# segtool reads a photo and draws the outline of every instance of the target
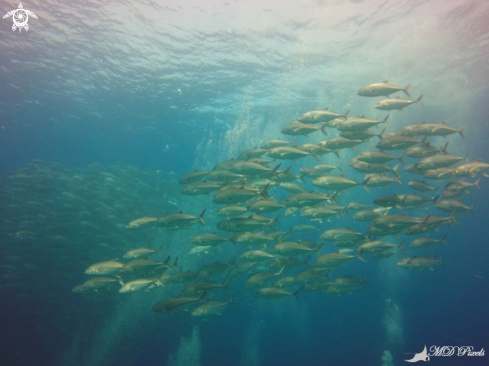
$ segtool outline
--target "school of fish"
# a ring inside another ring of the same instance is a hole
[[[362,278],[352,275],[331,277],[335,267],[344,266],[353,261],[386,260],[399,253],[403,256],[396,265],[413,270],[431,270],[444,265],[442,256],[419,255],[423,249],[443,244],[448,245],[447,235],[440,237],[435,233],[443,227],[459,223],[459,217],[467,211],[474,213],[474,204],[463,203],[461,198],[474,187],[481,189],[480,176],[487,176],[489,164],[449,154],[449,145],[464,137],[465,127],[456,129],[443,122],[425,122],[408,125],[399,130],[388,131],[390,114],[381,119],[370,119],[365,116],[349,117],[349,111],[341,114],[325,108],[306,112],[282,128],[282,134],[292,137],[290,141],[280,138],[263,142],[260,146],[242,152],[234,158],[217,163],[211,171],[193,171],[180,178],[182,196],[208,195],[211,207],[195,207],[191,213],[174,210],[163,215],[137,216],[127,224],[127,231],[144,232],[148,230],[185,230],[195,225],[202,227],[202,232],[187,238],[192,247],[187,257],[208,253],[211,249],[225,245],[232,245],[234,254],[229,258],[185,271],[186,259],[163,256],[165,245],[154,249],[144,246],[120,254],[122,260],[110,260],[94,263],[84,271],[92,277],[72,290],[77,293],[96,292],[120,283],[119,293],[146,291],[167,286],[180,286],[181,296],[163,299],[152,307],[155,312],[170,312],[192,308],[191,316],[218,314],[230,305],[235,306],[234,293],[251,290],[257,298],[275,300],[293,297],[299,301],[298,292],[317,292],[330,295],[340,295],[368,285],[368,274]],[[400,91],[410,98],[409,85],[403,88],[385,81],[360,88],[358,95],[364,97],[386,97],[376,103],[375,109],[392,112],[416,105],[422,106],[422,95],[413,100],[390,96]],[[345,190],[365,189],[363,202],[349,200]],[[321,133],[325,139],[316,143],[296,144],[295,140]],[[407,190],[391,195],[379,195],[381,188],[394,184]],[[354,158],[344,161],[340,158],[346,148],[356,150],[365,147]],[[288,227],[281,226],[280,220],[292,216],[304,223]],[[360,227],[369,224],[363,231],[342,224],[348,214]],[[322,157],[331,154],[341,160],[337,166],[320,162]],[[347,177],[353,171],[365,174],[363,182]],[[430,140],[439,137],[448,139],[443,146],[434,146]],[[226,301],[217,301],[219,289],[230,293]],[[207,224],[210,210],[213,220],[221,220],[212,228]],[[148,259],[157,255],[164,257],[162,261]],[[419,175],[419,179],[405,179],[412,175]],[[305,189],[310,184],[314,189]]]

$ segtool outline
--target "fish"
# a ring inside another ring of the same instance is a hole
[[[471,207],[467,207],[469,206],[463,204],[460,200],[456,200],[446,199],[445,200],[441,200],[437,202],[436,201],[435,207],[441,210],[448,212],[462,213],[467,211],[471,211],[473,216],[474,214],[474,205],[473,203]]]
[[[290,196],[285,199],[285,207],[301,207],[314,206],[320,203],[334,199],[336,195],[319,194],[313,191],[309,192],[298,193]]]
[[[97,275],[105,276],[106,275],[118,275],[124,265],[115,259],[109,261],[99,262],[92,265],[87,268],[84,273],[86,274]]]
[[[300,300],[299,299],[297,295],[302,289],[302,288],[293,293],[290,293],[280,288],[276,287],[267,287],[269,288],[265,288],[258,290],[258,291],[255,295],[255,297],[269,300],[275,299],[276,300],[280,300],[287,297],[291,296],[295,297],[298,302]]]
[[[121,281],[122,286],[119,291],[119,293],[130,293],[148,290],[152,288],[157,286],[159,278],[158,276],[157,278],[151,279],[138,279],[128,282],[124,283]]]
[[[206,178],[207,180],[215,182],[220,182],[239,181],[246,177],[245,176],[241,174],[237,174],[232,172],[231,171],[222,169],[220,170],[215,169],[207,173]],[[235,162],[227,169],[231,169],[237,162],[237,160],[235,160]]]
[[[470,189],[474,186],[475,186],[480,190],[482,190],[479,183],[480,183],[480,178],[474,183],[470,183],[463,180],[454,181],[447,184],[443,193],[442,196],[446,198],[453,198],[458,197],[464,194],[469,192]]]
[[[193,245],[200,246],[215,246],[223,243],[229,240],[229,239],[221,236],[216,233],[218,232],[213,232],[215,233],[211,233],[199,234],[193,237],[190,241]]]
[[[407,136],[396,135],[392,136],[387,136],[380,140],[376,145],[377,148],[381,150],[404,150],[422,142],[423,141]]]
[[[447,125],[446,126],[446,122],[436,123],[428,123],[424,122],[418,125],[416,132],[421,135],[432,136],[442,136],[446,137],[448,135],[455,133],[459,133],[462,138],[465,138],[464,132],[467,126],[465,126],[459,130],[453,128]]]
[[[154,250],[144,247],[131,250],[125,253],[123,257],[124,258],[139,259],[146,258],[150,255],[156,253],[160,253],[161,255],[162,244],[158,250]]]
[[[232,280],[227,280],[229,281],[224,281],[220,284],[211,282],[209,281],[193,283],[188,285],[182,292],[186,294],[191,293],[199,293],[216,289],[222,289],[230,292],[229,287],[228,287],[231,281]]]
[[[341,241],[346,241],[361,240],[365,238],[365,234],[353,230],[348,226],[344,228],[333,229],[329,229],[323,232],[320,236],[320,238],[326,241],[334,241],[332,242]]]
[[[368,187],[377,187],[386,186],[390,184],[395,182],[396,183],[400,186],[402,186],[402,182],[401,184],[399,173],[398,175],[396,170],[393,172],[397,175],[396,176],[395,178],[384,174],[370,174],[366,176],[364,183],[364,187],[369,191]]]
[[[131,229],[142,229],[150,227],[155,226],[158,220],[158,218],[149,216],[147,216],[131,221],[126,227],[126,228]]]
[[[280,166],[280,164],[273,169],[271,169],[262,165],[248,161],[240,161],[233,165],[229,170],[230,172],[245,176],[250,176],[257,175],[265,173],[270,173],[274,174]],[[265,152],[267,151],[269,150],[265,150]]]
[[[387,215],[388,213],[388,209],[382,208],[381,207],[382,211],[379,211],[379,208],[375,208],[377,209],[358,211],[353,217],[354,220],[368,222],[372,221],[377,218],[383,215]]]
[[[260,196],[266,199],[270,198],[268,194],[269,185],[267,185],[260,190],[254,189],[247,189],[246,186],[240,186],[237,188],[233,187],[228,189],[221,190],[220,189],[212,199],[213,202],[219,204],[230,204],[243,203],[252,199]]]
[[[369,275],[362,279],[358,278],[353,275],[350,275],[346,276],[336,277],[330,284],[338,288],[346,288],[353,289],[362,286],[362,287],[369,286],[369,282],[368,281]]]
[[[466,159],[466,158],[444,154],[442,155],[437,155],[425,158],[418,163],[418,168],[426,170],[431,169],[445,168],[450,166],[462,160]]]
[[[239,160],[248,160],[261,157],[262,156],[266,153],[268,149],[260,148],[259,148],[255,146],[254,148],[246,150],[246,151],[240,153],[237,158]],[[231,166],[234,168],[235,165]]]
[[[438,168],[436,169],[429,169],[425,171],[424,170],[423,176],[428,179],[434,179],[439,180],[444,179],[448,179],[452,176],[456,169],[448,168]]]
[[[252,250],[242,253],[240,256],[241,259],[245,261],[258,262],[264,261],[270,259],[276,258],[276,256],[267,252],[260,250]]]
[[[216,262],[204,267],[197,272],[197,276],[195,276],[199,279],[205,278],[209,278],[216,275],[221,273],[231,267],[234,266],[235,258],[236,257],[232,257],[228,263],[224,263]]]
[[[261,272],[251,276],[246,282],[244,287],[253,288],[259,287],[267,283],[272,280],[274,276],[279,276],[283,273],[284,267],[282,267],[280,271],[276,273],[265,272]]]
[[[421,207],[431,202],[437,203],[439,196],[439,195],[432,198],[427,198],[420,195],[416,192],[415,194],[410,194],[400,195],[397,197],[401,198],[401,206],[409,208],[420,207]]]
[[[480,174],[487,176],[487,172],[489,171],[489,164],[483,163],[479,161],[475,161],[477,162],[474,162],[463,164],[457,167],[453,170],[453,175],[456,176],[469,176],[474,177]]]
[[[230,306],[236,307],[235,303],[234,302],[234,296],[233,294],[229,302],[224,302],[212,301],[208,302],[202,301],[205,303],[201,305],[200,305],[194,309],[191,313],[192,316],[205,316],[215,314],[221,315],[220,312],[228,305],[232,305]]]
[[[436,190],[440,187],[436,187],[436,188],[431,186],[424,181],[413,180],[409,182],[408,181],[408,186],[416,190],[424,192],[435,190]]]
[[[268,150],[267,155],[273,158],[278,159],[291,160],[295,160],[309,156],[314,156],[315,160],[319,162],[316,152],[310,153],[295,147],[290,147],[287,146],[283,147],[278,147]],[[317,151],[319,151],[319,147],[318,149]]]
[[[188,196],[207,195],[212,192],[216,191],[222,187],[223,185],[222,183],[202,182],[196,182],[198,183],[193,183],[186,186],[181,190],[181,194],[184,195]]]
[[[330,111],[328,107],[318,110],[314,110],[303,113],[298,119],[300,122],[313,123],[329,122],[336,119],[346,119],[349,113],[349,110],[344,113],[343,115]]]
[[[184,310],[190,305],[197,301],[202,301],[206,293],[207,292],[203,292],[198,298],[184,297],[179,297],[162,301],[158,303],[153,307],[153,311],[161,313],[166,312],[171,312],[179,310]]]
[[[229,278],[234,278],[242,275],[248,272],[254,268],[258,262],[245,261],[245,262],[239,264],[232,267],[231,268],[227,273],[226,277]]]
[[[324,141],[320,141],[318,144],[320,147],[332,150],[338,150],[348,148],[353,148],[365,142],[362,140],[354,140],[343,137],[337,137]]]
[[[287,276],[289,277],[284,277],[276,281],[272,284],[272,287],[283,289],[283,288],[287,288],[296,287],[297,285],[297,283],[294,276]]]
[[[246,207],[244,207],[236,205],[229,205],[231,206],[227,206],[219,208],[216,212],[216,216],[231,217],[240,216],[244,214],[248,211]]]
[[[351,203],[350,201],[346,207],[347,212],[348,211],[353,210],[351,211],[356,211],[366,209],[369,207],[361,202],[356,201],[352,201]]]
[[[375,253],[391,250],[395,248],[399,248],[399,251],[403,251],[403,245],[405,241],[406,240],[402,240],[399,244],[396,245],[388,243],[383,241],[378,240],[376,241],[372,241],[365,243],[361,245],[357,248],[357,255],[362,255],[360,254],[366,253],[370,254]]]
[[[377,125],[383,123],[389,127],[388,120],[390,115],[387,115],[383,120],[375,119],[377,120],[370,119],[363,117],[358,117],[348,118],[342,121],[337,124],[336,129],[342,131],[362,131]]]
[[[202,225],[206,225],[206,222],[203,217],[207,209],[204,209],[198,217],[186,214],[181,211],[176,213],[171,214],[167,214],[158,218],[157,223],[158,226],[169,229],[175,229],[186,228],[194,223],[198,222]]]
[[[285,207],[285,205],[272,199],[260,199],[250,204],[252,205],[248,206],[248,210],[257,214],[268,213],[272,213],[280,209]]]
[[[309,137],[309,134],[318,130],[321,130],[326,136],[326,133],[324,129],[325,125],[321,128],[320,128],[313,124],[298,122],[300,121],[293,121],[282,129],[282,133],[287,135],[291,135],[295,136],[302,135]]]
[[[432,271],[434,266],[444,266],[443,260],[443,256],[440,257],[440,259],[436,259],[436,257],[424,256],[426,257],[418,257],[417,256],[410,258],[404,258],[398,261],[397,265],[411,269],[416,269],[421,270],[428,269]]]
[[[139,273],[143,272],[148,271],[163,264],[163,263],[155,261],[144,259],[136,259],[131,261],[124,264],[120,269],[120,273],[123,274],[130,274]],[[167,269],[171,269],[171,267],[167,265]]]
[[[429,142],[422,145],[413,146],[405,150],[405,155],[415,158],[422,158],[422,159],[433,156],[439,154],[448,154],[447,150],[449,142],[447,142],[443,147],[439,148],[432,146]]]
[[[321,279],[324,277],[328,278],[328,273],[329,275],[330,268],[320,268],[312,267],[314,268],[309,268],[299,273],[295,278],[296,283],[301,284],[310,283]]]
[[[415,103],[420,105],[422,106],[424,105],[420,102],[424,95],[422,95],[414,101],[406,100],[399,98],[401,97],[394,98],[390,98],[382,100],[378,102],[377,103],[374,108],[382,110],[396,110],[396,109],[401,111],[406,107],[410,105]]]
[[[363,87],[358,91],[357,95],[361,96],[370,97],[384,96],[388,97],[392,94],[399,91],[403,91],[406,95],[410,97],[409,91],[408,90],[411,84],[409,84],[403,88],[398,87],[391,84],[387,80],[380,83],[375,83],[367,85]]]
[[[206,176],[208,172],[206,171],[198,171],[197,169],[192,172],[185,175],[180,178],[178,183],[181,184],[187,184],[197,182],[203,180]]]
[[[316,250],[318,251],[320,246],[316,249],[312,249],[308,247],[295,242],[282,242],[277,244],[270,249],[271,252],[277,255],[288,256],[296,256],[309,253]]]
[[[342,190],[351,188],[362,184],[352,179],[345,177],[343,173],[342,175],[336,176],[326,176],[315,178],[312,182],[313,185],[323,189],[330,190]]]
[[[392,195],[388,195],[380,196],[374,199],[373,203],[379,206],[386,207],[397,207],[401,205],[402,201],[402,199],[396,194]]]
[[[266,218],[264,220],[262,215],[260,218],[260,215],[255,214],[251,215],[222,221],[217,224],[217,225],[221,230],[233,232],[247,232],[256,230],[266,226],[268,226],[274,230],[274,224],[276,223],[280,224],[278,220],[280,216],[279,215],[272,219]]]
[[[83,283],[84,284],[79,285],[72,289],[72,292],[77,293],[84,293],[93,291],[98,292],[99,290],[106,289],[110,290],[111,286],[116,282],[119,282],[119,280],[111,277],[95,277],[97,278],[92,278]]]
[[[347,262],[355,258],[357,258],[365,262],[365,260],[361,257],[359,252],[355,257],[350,255],[341,253],[338,251],[335,252],[319,256],[314,262],[312,267],[329,268],[339,266],[343,266]]]
[[[386,152],[377,150],[367,150],[369,151],[364,151],[359,154],[356,158],[360,161],[362,161],[368,163],[386,163],[393,160],[399,160],[403,165],[404,163],[403,159],[404,153],[397,157]]]
[[[269,149],[277,147],[283,147],[292,144],[292,142],[285,141],[279,138],[277,139],[269,140],[262,143],[261,148],[269,150]]]
[[[415,248],[424,248],[431,247],[435,245],[440,242],[441,242],[448,246],[448,244],[446,241],[447,234],[441,239],[435,239],[427,237],[423,237],[421,238],[415,239],[410,243],[410,247]]]
[[[343,170],[341,166],[343,165],[341,164],[337,165],[339,166],[335,166],[328,164],[322,164],[314,166],[314,169],[322,173],[329,172],[335,169],[342,170]]]
[[[306,192],[304,188],[301,186],[297,184],[289,182],[282,182],[284,183],[280,183],[279,186],[280,187],[292,193],[304,193]]]

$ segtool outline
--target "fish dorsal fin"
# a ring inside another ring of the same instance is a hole
[[[443,121],[440,123],[446,125],[447,122],[445,121]]]
[[[342,177],[345,177],[345,173],[343,173],[338,176]]]
[[[182,214],[183,212],[183,210],[179,211],[178,210],[177,214]]]
[[[322,108],[322,110],[329,110],[329,107],[325,107],[327,108]]]
[[[405,211],[404,213],[402,213],[398,216],[406,216],[407,214]]]
[[[389,81],[388,80],[384,80],[383,83],[388,83]]]

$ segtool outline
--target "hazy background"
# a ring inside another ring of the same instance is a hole
[[[84,168],[93,163],[131,165],[154,172],[160,170],[173,180],[194,169],[211,169],[216,163],[278,136],[282,127],[309,109],[329,107],[341,113],[351,108],[350,115],[367,114],[373,118],[386,115],[373,109],[373,99],[355,96],[361,86],[386,79],[399,86],[410,84],[413,99],[423,94],[424,109],[416,105],[390,115],[393,130],[410,123],[445,121],[457,128],[467,125],[466,138],[450,137],[450,152],[488,161],[488,111],[489,2],[485,1],[217,1],[80,1],[60,2],[31,0],[22,4],[39,18],[29,18],[30,31],[12,32],[12,18],[0,20],[0,172],[7,174],[36,159],[60,163],[65,169]],[[291,299],[278,303],[247,302],[206,322],[183,316],[156,316],[150,309],[161,297],[153,293],[122,297],[117,293],[85,296],[71,293],[71,287],[84,280],[84,266],[77,261],[84,250],[73,250],[62,254],[39,246],[34,254],[4,235],[0,244],[3,253],[19,248],[15,265],[1,258],[2,277],[0,288],[0,344],[6,365],[218,365],[268,365],[391,364],[381,358],[385,350],[392,352],[395,364],[403,364],[404,352],[420,352],[424,345],[468,345],[487,348],[488,253],[486,219],[489,212],[487,193],[472,191],[469,203],[476,203],[476,216],[464,215],[462,224],[449,231],[450,248],[443,248],[447,267],[415,273],[397,268],[394,262],[373,262],[361,267],[358,276],[370,273],[371,288],[348,297],[330,298],[307,296],[299,304]],[[171,238],[160,232],[151,245],[171,241],[173,253],[181,251],[176,246],[189,235],[179,234]],[[209,204],[209,200],[178,200],[179,207],[187,211]],[[18,7],[17,2],[0,1],[3,14]],[[366,194],[358,188],[343,200],[360,199]],[[468,365],[484,365],[484,358],[462,359]],[[122,255],[114,248],[103,254],[111,259]],[[442,359],[447,366],[461,361],[454,356]],[[15,271],[17,286],[10,286],[9,271]],[[52,262],[73,261],[57,270]],[[228,260],[230,252],[224,250],[222,260]],[[94,258],[97,250],[92,248],[88,259]],[[334,156],[323,162],[339,163]],[[0,187],[9,179],[2,175]]]

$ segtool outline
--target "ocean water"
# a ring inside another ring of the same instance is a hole
[[[489,5],[487,1],[338,0],[326,1],[78,1],[62,2],[30,0],[21,4],[38,17],[28,16],[29,30],[12,30],[12,15],[0,21],[0,365],[106,366],[113,365],[242,365],[401,365],[428,346],[472,346],[476,352],[489,347],[489,324],[486,307],[489,299],[488,178],[479,175],[482,190],[474,188],[461,199],[466,205],[475,205],[474,213],[459,214],[453,226],[428,235],[441,239],[446,233],[448,244],[418,251],[409,248],[385,260],[352,261],[330,272],[330,278],[352,274],[361,278],[369,275],[369,286],[338,297],[301,291],[297,302],[292,296],[275,302],[255,298],[256,289],[245,288],[246,275],[231,281],[230,292],[217,291],[212,296],[226,302],[234,293],[236,308],[228,306],[221,314],[195,318],[188,312],[161,314],[151,311],[157,302],[180,295],[186,283],[130,294],[118,293],[119,284],[106,291],[78,294],[71,290],[91,277],[83,272],[93,263],[118,258],[131,249],[145,245],[163,252],[150,258],[162,261],[170,254],[186,270],[196,271],[216,261],[226,262],[248,249],[227,243],[200,255],[188,255],[192,236],[215,231],[220,220],[211,196],[181,196],[178,178],[196,169],[211,170],[214,165],[273,138],[292,139],[280,130],[306,111],[327,107],[337,112],[383,119],[387,113],[373,108],[378,99],[355,95],[362,86],[386,80],[403,87],[409,84],[413,100],[423,94],[423,106],[415,105],[390,113],[388,133],[413,123],[445,121],[456,130],[466,126],[464,139],[458,134],[448,135],[449,153],[488,163]],[[155,228],[128,230],[125,225],[138,217],[181,211],[196,216],[205,208],[207,225],[172,231]],[[399,167],[403,187],[372,188],[370,195],[362,186],[340,192],[339,205],[357,200],[369,205],[381,194],[412,193],[406,182],[420,178]],[[318,229],[295,237],[316,240],[324,230],[348,226],[365,233],[369,224],[353,220],[351,212],[316,225]],[[421,272],[396,266],[400,258],[417,255],[443,255],[444,266]],[[368,147],[364,143],[355,150],[321,156],[320,162],[343,166],[346,176],[361,182],[365,177],[346,163]],[[488,365],[487,356],[470,356],[430,357],[430,365]],[[339,132],[326,127],[327,137],[318,132],[296,138],[297,145],[336,137]],[[281,170],[292,165],[292,173],[317,164],[311,156],[297,161],[283,160]],[[279,231],[310,222],[298,215],[284,218],[281,210]],[[408,211],[412,216],[449,216],[432,205]],[[276,187],[269,194],[279,201],[291,194]],[[1,1],[3,14],[18,8],[17,2]],[[402,234],[383,238],[393,244],[413,238]],[[445,137],[429,137],[433,146],[443,146]],[[337,250],[330,242],[321,249],[322,255]],[[322,192],[305,177],[304,188]],[[442,190],[448,180],[429,181]],[[211,279],[221,283],[223,275]]]

